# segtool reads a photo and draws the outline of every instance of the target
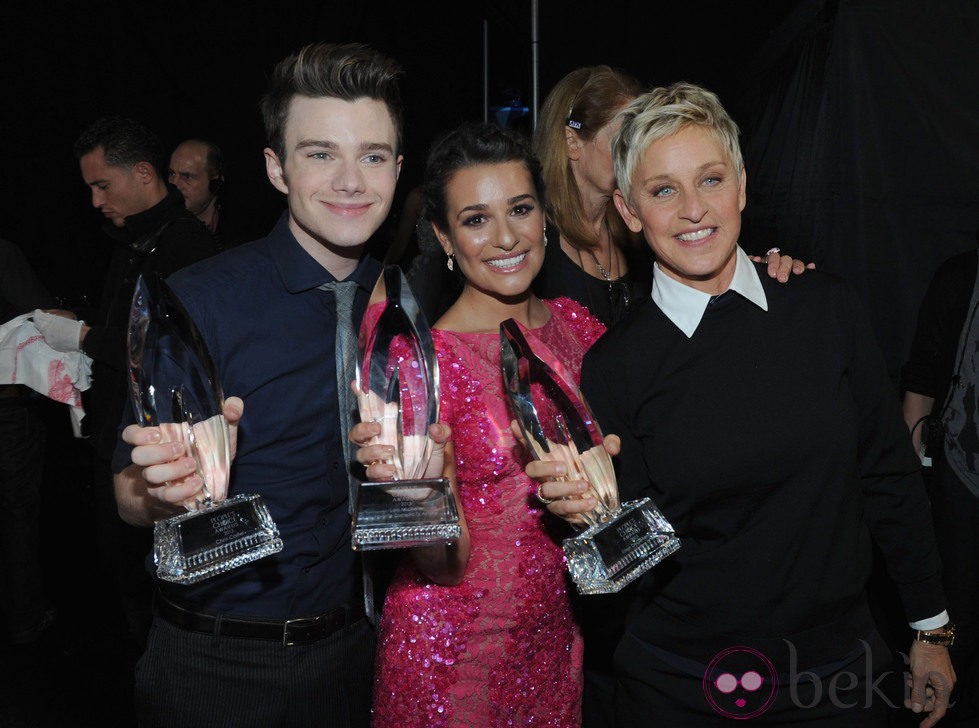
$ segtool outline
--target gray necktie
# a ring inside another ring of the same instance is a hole
[[[343,453],[348,479],[349,494],[348,509],[352,514],[358,483],[351,473],[351,465],[355,456],[353,444],[349,441],[349,433],[352,426],[353,414],[357,409],[356,397],[351,389],[351,383],[356,377],[356,363],[358,347],[357,333],[353,321],[353,307],[357,284],[351,281],[339,281],[321,285],[319,289],[332,291],[335,297],[337,318],[335,340],[335,353],[339,414]],[[372,624],[377,623],[374,607],[372,570],[364,554],[362,558],[362,571],[365,613]]]
[[[352,510],[355,495],[356,481],[349,475],[354,453],[349,437],[354,412],[357,408],[356,399],[349,384],[356,378],[357,336],[353,322],[353,305],[358,283],[350,281],[341,281],[324,284],[319,288],[334,292],[337,318],[335,340],[335,355],[339,413],[343,452],[348,474],[350,493],[350,506]]]

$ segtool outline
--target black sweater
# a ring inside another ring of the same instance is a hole
[[[622,436],[622,454],[617,460],[622,501],[650,495],[677,529],[682,549],[648,573],[639,585],[627,629],[642,641],[702,663],[723,648],[750,643],[784,668],[791,639],[800,666],[824,666],[852,652],[873,629],[864,591],[871,566],[870,534],[882,549],[890,573],[899,587],[908,621],[936,616],[945,606],[927,501],[897,399],[864,311],[851,289],[839,279],[815,271],[784,286],[760,276],[770,305],[768,313],[733,292],[709,307],[694,337],[688,339],[649,298],[591,348],[583,364],[582,388],[605,432]]]

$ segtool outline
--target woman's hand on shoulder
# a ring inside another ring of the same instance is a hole
[[[768,275],[783,283],[787,282],[791,274],[800,275],[808,269],[813,270],[816,266],[814,262],[807,263],[799,259],[795,259],[788,255],[781,254],[779,247],[773,247],[766,252],[765,256],[748,256],[752,261],[766,264]]]

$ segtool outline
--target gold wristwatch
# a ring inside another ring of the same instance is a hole
[[[952,645],[954,641],[955,631],[955,626],[950,622],[943,626],[932,630],[917,630],[915,636],[915,640],[928,644],[947,647]]]

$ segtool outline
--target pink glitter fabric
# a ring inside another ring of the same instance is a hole
[[[534,496],[537,484],[522,473],[527,457],[510,432],[511,417],[502,387],[498,333],[456,333],[435,329],[433,336],[440,366],[442,419],[453,428],[459,487],[471,537],[471,555],[463,583],[450,587],[432,584],[414,568],[410,558],[405,557],[387,593],[379,634],[373,715],[374,728],[537,726],[572,728],[580,725],[582,641],[570,609],[568,578],[560,542],[561,525],[543,509]],[[549,323],[534,332],[578,378],[583,354],[605,328],[578,304],[566,298],[546,302],[553,312]]]

